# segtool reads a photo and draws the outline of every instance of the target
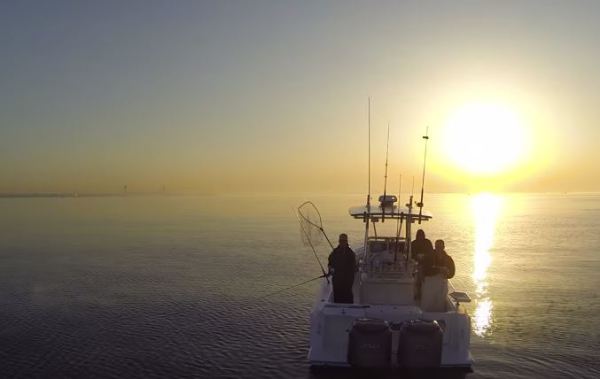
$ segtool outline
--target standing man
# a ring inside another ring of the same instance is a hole
[[[334,303],[353,303],[353,295],[352,288],[354,280],[354,275],[357,270],[356,258],[354,253],[348,244],[348,238],[346,234],[343,233],[339,235],[339,245],[333,250],[328,259],[328,263],[329,273],[333,275],[333,281]]]

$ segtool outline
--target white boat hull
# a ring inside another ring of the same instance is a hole
[[[470,368],[473,361],[469,351],[471,326],[469,316],[461,307],[457,308],[450,298],[447,299],[449,311],[443,312],[423,312],[418,305],[398,305],[338,304],[330,302],[332,286],[324,280],[315,305],[311,313],[310,347],[308,357],[311,366],[351,366],[348,360],[349,334],[355,320],[362,318],[384,320],[390,323],[397,323],[413,320],[435,320],[443,326],[443,339],[441,359],[441,367],[457,367]],[[392,333],[392,352],[390,360],[390,367],[396,367],[395,360],[398,343],[398,335]],[[355,295],[358,288],[358,283],[355,283]]]

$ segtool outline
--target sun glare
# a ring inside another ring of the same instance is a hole
[[[490,103],[470,103],[456,110],[450,117],[445,125],[443,138],[446,155],[457,168],[468,173],[479,175],[494,175],[506,172],[512,169],[523,160],[527,146],[526,134],[520,118],[516,112],[510,108],[503,105]]]

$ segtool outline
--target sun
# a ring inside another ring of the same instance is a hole
[[[508,172],[520,164],[524,158],[527,147],[527,138],[523,124],[517,112],[505,105],[494,103],[469,103],[457,109],[448,119],[445,125],[443,135],[443,141],[445,153],[453,165],[460,170],[479,176],[491,176]]]

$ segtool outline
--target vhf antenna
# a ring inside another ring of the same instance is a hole
[[[369,96],[368,101],[368,184],[367,205],[369,216],[370,219],[370,208],[371,186],[371,144],[370,146],[371,138],[371,99]]]
[[[387,186],[388,168],[388,161],[389,145],[389,141],[390,123],[388,122],[387,136],[386,153],[385,169],[384,182],[384,190],[382,206],[382,223],[384,222],[385,218],[385,206],[387,203],[387,194],[386,190]],[[393,212],[393,203],[392,205],[392,214]]]
[[[420,198],[420,202],[416,205],[420,208],[419,211],[419,216],[418,223],[421,224],[422,218],[423,201],[424,191],[425,174],[426,170],[427,146],[428,140],[429,140],[428,131],[428,125],[426,128],[426,132],[425,136],[421,137],[425,140],[424,155],[423,165],[422,178],[422,184]]]

